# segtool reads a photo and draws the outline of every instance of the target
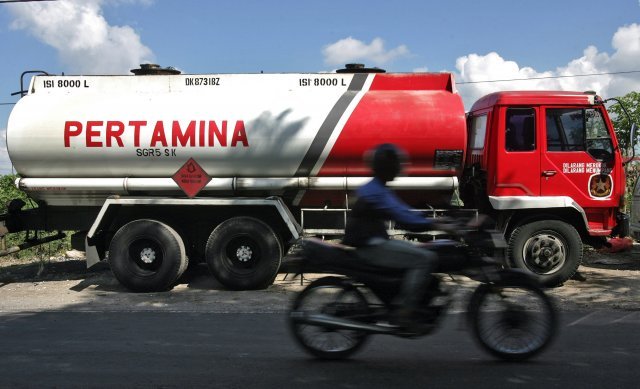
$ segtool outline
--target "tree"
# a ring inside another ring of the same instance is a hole
[[[629,145],[631,124],[621,105],[617,102],[607,109],[612,115],[612,120],[616,133],[617,137],[622,149],[626,151],[630,150],[630,143]],[[636,123],[636,126],[640,125],[640,92],[631,92],[621,97],[616,98],[623,104],[630,116],[632,121]],[[634,146],[637,146],[638,140],[638,132],[639,128],[637,128],[635,133]]]

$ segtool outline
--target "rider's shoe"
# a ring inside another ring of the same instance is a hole
[[[426,322],[424,316],[426,312],[419,310],[406,307],[398,307],[392,311],[389,323],[392,325],[397,326],[400,330],[408,335],[417,335],[427,333],[435,328],[434,323],[430,320]]]
[[[408,307],[401,306],[397,308],[392,311],[390,319],[390,323],[402,328],[408,328],[412,326],[415,322],[415,310]]]

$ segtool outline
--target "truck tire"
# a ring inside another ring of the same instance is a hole
[[[208,266],[215,277],[226,287],[234,290],[263,289],[272,284],[278,272],[282,258],[282,249],[281,244],[277,236],[269,226],[260,220],[250,217],[235,217],[225,221],[216,227],[210,235],[206,245],[205,256]]]
[[[188,262],[183,241],[177,232],[167,225],[155,220],[141,219],[130,222],[119,229],[114,236],[110,244],[108,260],[113,273],[117,280],[128,289],[135,292],[153,292],[169,290],[187,268]]]
[[[583,254],[583,245],[579,234],[574,227],[564,222],[556,220],[546,220],[533,222],[519,226],[511,234],[508,245],[509,257],[517,268],[523,269],[535,275],[542,284],[549,287],[559,286],[572,277],[581,263]]]

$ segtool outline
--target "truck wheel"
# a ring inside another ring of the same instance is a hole
[[[114,275],[122,285],[135,292],[149,292],[164,291],[170,289],[187,267],[188,263],[183,242],[180,236],[169,226],[158,221],[147,219],[141,219],[130,222],[119,229],[114,236],[109,247],[109,263]]]
[[[529,271],[536,276],[543,285],[550,287],[562,285],[565,281],[572,277],[581,263],[583,254],[583,246],[580,236],[574,227],[564,222],[555,220],[533,222],[520,226],[512,232],[508,245],[509,255],[516,267]]]
[[[257,289],[265,288],[272,284],[276,276],[281,263],[282,249],[279,239],[271,228],[263,222],[257,219],[249,217],[235,217],[225,221],[216,227],[210,235],[206,247],[205,255],[208,266],[216,278],[227,288],[236,290]]]

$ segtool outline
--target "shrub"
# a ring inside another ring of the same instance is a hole
[[[24,209],[34,208],[36,205],[26,194],[15,186],[16,175],[4,175],[0,177],[0,213],[6,213],[8,203],[14,199],[21,199],[27,203]],[[21,258],[42,257],[46,258],[57,255],[61,255],[66,251],[70,249],[70,234],[64,239],[55,241],[36,246],[10,255],[16,258]],[[0,248],[3,249],[17,245],[24,242],[28,237],[33,239],[33,231],[28,236],[27,232],[10,233],[2,238],[0,244]],[[39,232],[39,236],[45,236],[50,233]]]

